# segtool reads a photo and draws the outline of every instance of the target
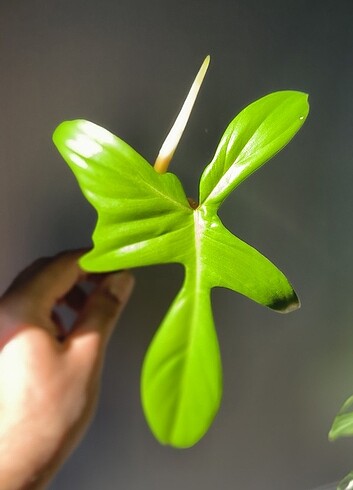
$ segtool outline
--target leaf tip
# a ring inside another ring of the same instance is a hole
[[[299,97],[300,96],[303,106],[303,112],[300,116],[299,119],[304,123],[309,113],[310,108],[309,99],[309,94],[304,92],[298,92]]]
[[[334,430],[333,431],[333,426],[329,432],[328,436],[328,440],[331,442],[335,442],[337,438],[337,437]]]
[[[302,306],[300,300],[294,290],[292,290],[292,295],[289,297],[280,297],[275,299],[269,306],[272,309],[280,313],[285,314],[289,313],[298,309]]]
[[[333,422],[332,426],[328,434],[328,440],[331,442],[336,442],[339,438],[352,436],[351,435],[351,431],[346,432],[347,428],[346,428],[345,424],[342,424],[342,421],[338,415]]]
[[[55,128],[55,129],[52,135],[52,139],[55,145],[56,146],[57,146],[59,141],[60,141],[63,130],[63,129],[65,126],[66,121],[62,122]]]

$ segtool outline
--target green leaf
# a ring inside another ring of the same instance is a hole
[[[337,488],[337,490],[352,490],[353,486],[353,471],[352,471],[342,480],[340,482]]]
[[[353,436],[353,396],[350,396],[344,403],[335,418],[329,433],[329,440],[334,441],[342,437],[348,437]],[[351,490],[353,487],[353,471],[340,481],[337,490]]]
[[[220,404],[222,388],[221,377],[221,364],[217,338],[214,327],[210,302],[210,291],[206,286],[197,291],[194,271],[189,271],[183,286],[149,347],[143,366],[141,389],[143,407],[148,421],[155,436],[161,443],[183,448],[192,446],[202,437],[211,424]]]
[[[200,185],[200,203],[214,204],[217,208],[233,189],[285,146],[302,126],[308,114],[309,108],[307,101],[307,94],[293,91],[283,91],[270,94],[254,102],[241,111],[229,125],[223,136],[212,161],[206,168],[201,178]]]
[[[345,402],[342,406],[339,412],[335,418],[332,425],[331,429],[329,433],[329,440],[333,441],[341,437],[345,437],[352,436],[353,434],[353,396],[350,396]]]
[[[282,312],[288,312],[300,306],[297,297],[285,276],[267,259],[254,249],[233,235],[224,227],[216,213],[217,206],[236,185],[282,147],[293,135],[302,123],[306,98],[303,94],[284,92],[268,96],[245,109],[231,124],[221,142],[215,158],[202,176],[200,187],[202,204],[195,210],[189,204],[179,180],[171,173],[159,174],[134,150],[120,139],[95,124],[83,120],[63,122],[56,130],[53,137],[54,142],[74,173],[84,194],[98,212],[98,221],[93,236],[94,248],[80,260],[82,267],[88,271],[99,272],[170,262],[181,263],[185,269],[185,279],[182,287],[156,334],[146,355],[142,371],[141,394],[145,414],[152,431],[161,443],[179,447],[191,447],[205,434],[218,410],[222,392],[220,355],[211,309],[210,292],[213,287],[226,287],[238,292],[261,304]]]

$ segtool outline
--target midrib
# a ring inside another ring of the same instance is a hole
[[[186,276],[183,286],[184,289],[193,289],[196,298],[201,293],[202,287],[202,276],[200,268],[201,246],[202,230],[203,226],[201,222],[201,218],[200,211],[194,210],[193,218],[194,220],[194,252],[193,256],[195,275],[190,272],[191,267],[187,264],[185,264],[185,272]],[[185,355],[186,363],[185,361],[182,374],[180,377],[180,388],[184,385],[183,380],[187,377],[187,373],[189,365],[189,353],[190,347],[193,343],[192,338],[194,334],[194,329],[196,324],[195,319],[197,308],[197,306],[193,309],[190,324],[192,328],[189,329],[187,347]],[[174,428],[178,428],[178,421],[180,414],[180,409],[183,404],[183,398],[180,396],[173,424]],[[183,393],[183,391],[179,389],[179,393]]]

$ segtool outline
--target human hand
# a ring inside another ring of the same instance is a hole
[[[88,275],[79,269],[77,261],[82,252],[65,252],[53,258],[38,260],[19,275],[0,300],[0,490],[41,489],[45,486],[81,438],[93,414],[97,398],[101,371],[107,343],[133,288],[133,277],[127,272],[99,275]],[[58,314],[52,309],[63,303],[73,309],[77,316],[70,332],[65,333]],[[92,293],[86,295],[78,284],[84,280],[94,282],[96,286]]]

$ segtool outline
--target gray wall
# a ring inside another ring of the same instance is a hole
[[[82,196],[72,175],[51,143],[51,132],[61,120],[81,117],[97,122],[119,135],[152,162],[203,57],[210,52],[213,60],[194,113],[171,168],[184,180],[188,194],[195,197],[200,171],[210,159],[221,134],[230,119],[247,103],[273,90],[294,89],[310,92],[311,114],[300,133],[282,153],[238,188],[222,207],[222,219],[230,229],[274,261],[288,275],[302,299],[302,309],[288,316],[277,315],[231,292],[219,289],[212,295],[224,366],[224,399],[219,415],[207,436],[195,447],[184,452],[158,446],[144,422],[139,400],[139,374],[144,352],[182,279],[181,267],[161,266],[137,270],[137,290],[111,343],[106,366],[99,409],[89,434],[51,486],[52,490],[71,489],[134,490],[175,489],[307,490],[338,479],[353,467],[353,439],[330,444],[326,437],[333,417],[343,400],[353,393],[352,209],[353,109],[352,87],[353,1],[255,0],[149,0],[2,0],[0,6],[0,228],[1,232],[0,285],[3,290],[14,275],[36,257],[89,244],[96,215]]]

